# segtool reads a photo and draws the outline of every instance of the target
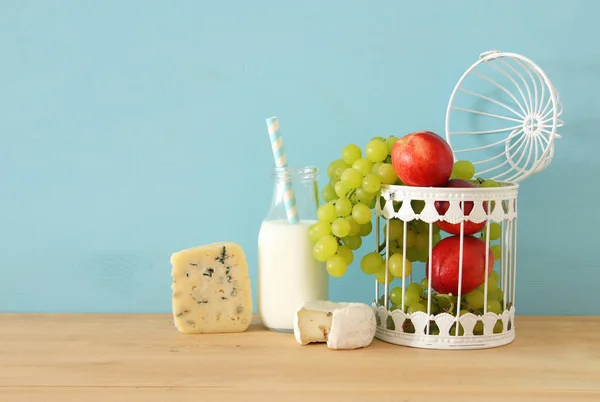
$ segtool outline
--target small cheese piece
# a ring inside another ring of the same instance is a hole
[[[353,349],[362,348],[370,345],[374,338],[376,330],[376,320],[374,310],[365,303],[340,303],[328,301],[313,301],[305,304],[298,310],[294,318],[294,332],[297,342],[303,345],[315,342],[327,342],[327,346],[332,349]]]
[[[234,243],[226,242],[220,242],[184,250],[174,253],[171,257],[173,283],[172,284],[172,307],[175,325],[181,333],[221,333],[244,332],[248,327],[252,317],[252,296],[248,268],[244,252],[240,246]]]

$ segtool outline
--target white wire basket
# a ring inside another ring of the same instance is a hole
[[[382,192],[382,199],[376,207],[376,242],[380,245],[380,217],[386,221],[385,249],[386,271],[387,277],[383,285],[376,281],[376,309],[378,318],[377,337],[382,340],[401,345],[440,349],[457,348],[478,348],[500,346],[511,342],[514,338],[514,331],[517,234],[517,184],[501,183],[501,187],[489,188],[430,188],[399,186],[385,186]],[[486,235],[485,240],[475,239],[485,245],[485,270],[480,274],[478,285],[483,285],[484,304],[480,309],[480,314],[469,313],[460,315],[465,309],[463,283],[461,276],[463,272],[462,257],[458,255],[458,273],[457,290],[447,293],[436,292],[430,279],[421,299],[427,310],[411,312],[405,304],[407,284],[420,282],[423,277],[432,278],[432,264],[427,264],[422,271],[417,270],[414,263],[410,269],[408,259],[403,259],[402,275],[397,280],[402,289],[401,303],[391,307],[389,277],[390,245],[389,224],[392,219],[401,220],[403,227],[402,255],[407,256],[407,238],[410,228],[421,222],[427,236],[428,250],[427,260],[431,262],[434,251],[435,222],[440,220],[459,225],[462,229],[460,235],[447,235],[439,241],[458,239],[461,244],[465,241],[464,227],[467,222],[479,223],[489,231],[492,223],[498,223],[503,229],[498,243],[501,251],[500,260],[489,260],[493,254],[490,248],[490,237]],[[484,274],[492,268],[499,274],[499,287],[502,291],[501,311],[493,312],[488,311],[489,276]],[[434,203],[446,201],[449,205],[445,214],[439,214]],[[469,201],[474,203],[469,215],[462,211]],[[447,300],[447,309],[440,306],[440,296]],[[412,205],[424,204],[423,209],[418,213]]]
[[[377,338],[393,344],[430,349],[481,349],[505,345],[515,340],[515,312],[517,249],[517,200],[519,184],[526,178],[548,167],[554,155],[554,140],[561,137],[556,132],[563,124],[559,118],[562,112],[558,94],[543,70],[530,60],[521,55],[494,51],[484,53],[462,76],[452,92],[446,115],[446,138],[453,150],[455,160],[470,160],[476,168],[474,182],[493,179],[495,187],[431,188],[389,185],[383,186],[375,210],[377,252],[384,252],[385,264],[384,276],[377,279],[373,306],[377,317]],[[416,241],[426,253],[418,258],[424,265],[408,257]],[[451,223],[451,233],[444,232]],[[391,226],[395,232],[390,240]]]

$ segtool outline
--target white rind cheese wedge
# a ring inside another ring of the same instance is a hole
[[[173,283],[172,284],[172,307],[175,326],[181,333],[225,333],[242,332],[247,329],[251,321],[253,308],[250,282],[245,254],[239,245],[231,242],[221,242],[192,248],[174,253],[171,257]]]
[[[294,332],[297,342],[303,345],[315,342],[327,342],[327,346],[332,349],[353,349],[362,348],[370,345],[374,338],[376,330],[376,320],[374,311],[369,305],[361,303],[342,303],[327,301],[314,301],[306,303],[299,308],[294,318]]]

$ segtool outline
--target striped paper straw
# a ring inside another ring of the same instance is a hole
[[[280,168],[284,168],[288,166],[282,138],[279,129],[279,123],[276,117],[274,116],[266,119],[271,145],[276,167]],[[296,224],[299,220],[298,211],[295,197],[291,181],[285,181],[283,199],[288,221],[291,224]]]

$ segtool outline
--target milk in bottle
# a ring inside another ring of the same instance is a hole
[[[258,239],[258,313],[263,324],[269,329],[284,332],[292,332],[294,315],[302,304],[311,301],[328,299],[328,274],[323,263],[316,260],[312,253],[313,245],[308,236],[308,229],[316,220],[318,201],[317,171],[316,167],[291,168],[286,167],[274,169],[274,193],[271,207],[260,228]],[[298,211],[299,221],[293,224],[287,219],[284,201],[284,194],[291,183]]]

